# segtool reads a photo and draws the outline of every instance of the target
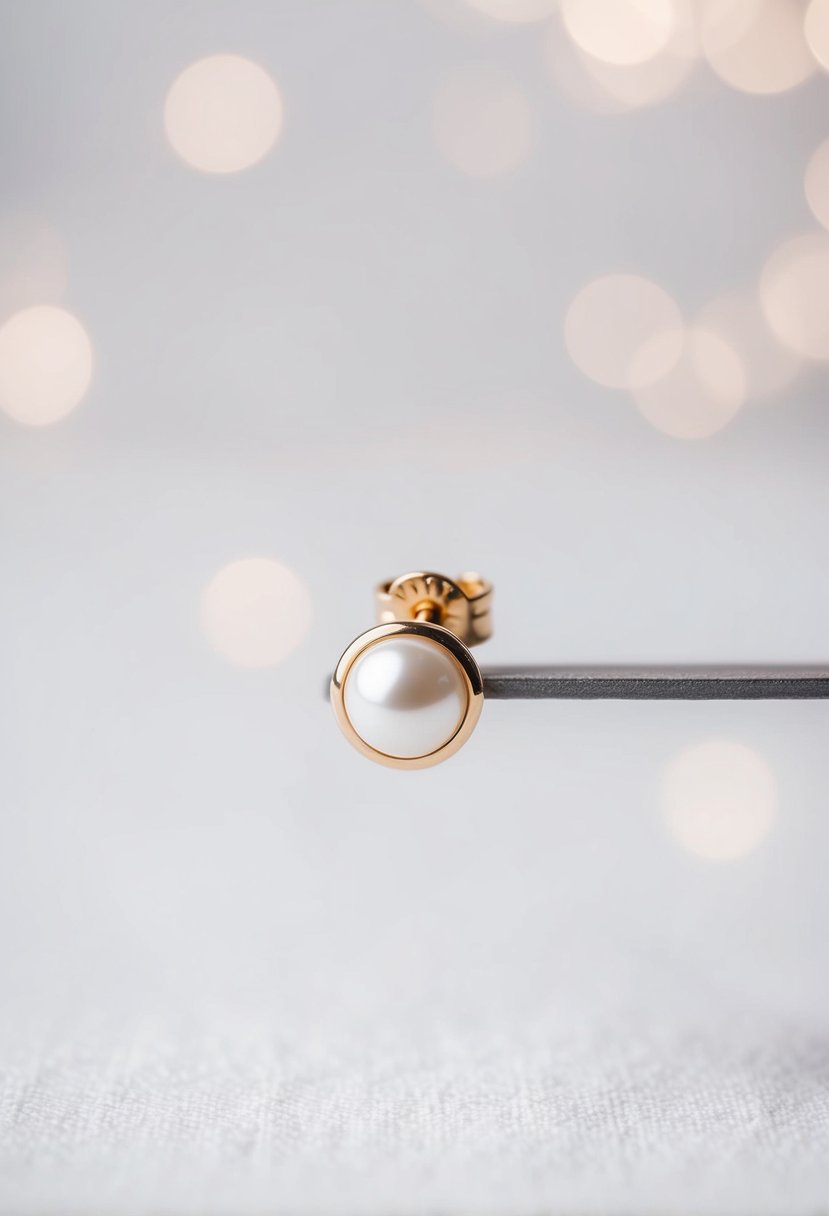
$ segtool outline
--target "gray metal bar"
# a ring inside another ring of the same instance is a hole
[[[756,666],[737,667],[695,666],[684,667],[666,666],[527,666],[523,667],[490,667],[482,670],[485,696],[492,699],[596,699],[665,700],[829,699],[829,668]]]

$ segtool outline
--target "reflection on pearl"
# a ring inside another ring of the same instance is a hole
[[[346,679],[343,692],[345,709],[353,728],[364,742],[384,754],[400,758],[413,758],[430,754],[449,741],[456,733],[464,717],[468,702],[466,686],[460,670],[451,655],[437,644],[422,638],[410,636],[390,638],[370,646],[354,663]]]

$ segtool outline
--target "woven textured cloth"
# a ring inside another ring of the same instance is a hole
[[[109,1037],[81,1038],[32,1051],[6,1072],[2,1101],[4,1210],[10,1213],[60,1212],[473,1211],[659,1210],[804,1212],[818,1210],[825,1199],[829,1156],[829,1054],[824,1040],[783,1033],[667,1036],[608,1027],[603,1034],[534,1032],[506,1038],[438,1036],[433,1039],[332,1045],[309,1054],[307,1043],[279,1040],[241,1024],[231,1034],[170,1037],[152,1021]]]

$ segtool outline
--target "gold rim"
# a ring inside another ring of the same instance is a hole
[[[336,719],[347,740],[362,754],[378,763],[397,768],[414,769],[433,766],[449,758],[468,740],[478,721],[483,704],[483,682],[477,663],[466,646],[449,630],[434,624],[412,621],[387,623],[375,627],[358,636],[344,652],[338,663],[331,682],[330,697]],[[408,758],[396,757],[380,751],[365,742],[352,725],[345,707],[344,688],[352,666],[369,648],[390,637],[415,636],[431,642],[450,655],[462,675],[467,693],[467,703],[465,712],[453,736],[434,751],[425,755]]]

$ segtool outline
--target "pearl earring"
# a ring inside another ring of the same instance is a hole
[[[476,574],[464,574],[454,581],[440,574],[419,572],[406,574],[376,588],[377,625],[357,637],[343,653],[331,682],[330,696],[335,716],[347,739],[362,753],[381,764],[402,768],[421,768],[437,764],[455,753],[469,738],[479,718],[483,703],[483,679],[469,648],[490,637],[492,586]]]

